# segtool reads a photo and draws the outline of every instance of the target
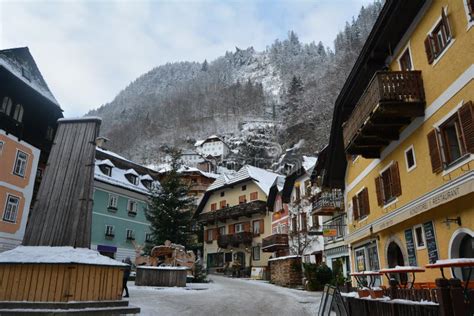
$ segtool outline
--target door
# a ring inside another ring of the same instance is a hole
[[[471,236],[466,234],[462,239],[460,243],[459,256],[461,258],[474,258],[474,238]],[[462,280],[465,281],[469,278],[469,268],[462,268]],[[474,276],[472,275],[471,275],[471,280]]]
[[[403,254],[398,244],[392,241],[389,245],[388,248],[387,255],[388,267],[390,268],[394,268],[397,266],[405,266],[404,261]],[[401,274],[395,274],[391,275],[391,278],[394,278],[403,283],[407,282],[407,275],[408,274],[405,273]]]

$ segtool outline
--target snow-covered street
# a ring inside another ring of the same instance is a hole
[[[213,275],[209,277],[213,282],[205,284],[190,284],[185,288],[173,288],[141,287],[133,285],[133,282],[129,282],[130,298],[130,304],[140,307],[142,315],[191,315],[195,316],[202,315],[253,315],[277,315],[281,316],[288,315],[294,316],[305,315],[316,315],[321,297],[321,292],[308,292],[300,290],[284,288],[261,281],[242,279],[235,279]]]

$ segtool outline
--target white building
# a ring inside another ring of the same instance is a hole
[[[182,164],[186,166],[193,167],[195,167],[200,163],[204,162],[204,158],[197,152],[193,150],[184,150],[181,154],[180,159]]]
[[[213,135],[205,139],[197,141],[195,144],[196,151],[205,157],[211,156],[214,157],[218,157],[222,158],[226,157],[229,151],[229,147],[221,138],[216,135]]]

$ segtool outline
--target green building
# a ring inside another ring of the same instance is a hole
[[[156,172],[126,159],[110,151],[101,148],[99,143],[96,152],[96,156],[94,180],[94,201],[92,217],[92,248],[103,254],[119,260],[129,257],[134,262],[137,250],[151,239],[150,230],[150,225],[145,216],[145,211],[150,194],[149,189],[153,186],[158,184]]]

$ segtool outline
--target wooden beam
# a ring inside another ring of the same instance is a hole
[[[371,127],[367,126],[364,130],[364,135],[369,136],[376,136],[383,139],[392,141],[394,140],[398,140],[399,138],[399,131],[397,130],[390,129],[378,127],[377,126]]]
[[[412,118],[422,116],[424,115],[424,104],[419,102],[414,103],[400,102],[395,103],[393,102],[381,102],[378,111],[385,117],[390,116],[390,118],[394,117],[407,118]]]

